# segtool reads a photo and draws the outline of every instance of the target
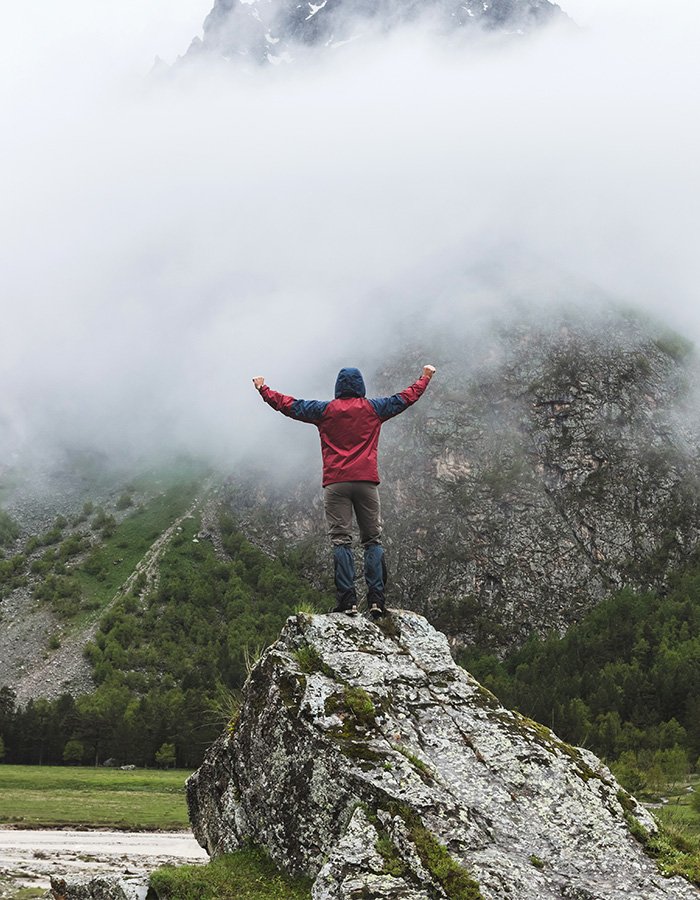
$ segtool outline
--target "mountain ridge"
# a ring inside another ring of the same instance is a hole
[[[288,62],[306,48],[337,48],[373,30],[385,32],[422,18],[427,19],[431,27],[443,32],[462,31],[471,33],[478,30],[522,32],[533,29],[553,20],[567,18],[558,5],[546,0],[432,0],[427,4],[418,0],[381,0],[377,4],[361,0],[326,0],[299,2],[295,0],[215,0],[215,4],[205,20],[202,39],[194,39],[187,55],[214,54],[229,59],[246,59],[259,64]]]

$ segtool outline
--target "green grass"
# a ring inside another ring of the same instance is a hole
[[[30,827],[87,826],[137,830],[179,830],[189,826],[183,783],[191,772],[184,770],[141,770],[127,771],[76,767],[20,766],[0,765],[0,823]]]
[[[39,900],[46,897],[46,891],[42,889],[30,887],[18,887],[10,882],[3,883],[0,879],[0,898],[8,900]]]
[[[164,867],[152,873],[150,881],[160,900],[311,900],[311,879],[293,878],[280,873],[266,855],[259,850],[245,849],[215,859],[205,866]]]
[[[423,824],[417,812],[402,804],[390,803],[388,810],[392,816],[399,816],[407,827],[410,838],[414,845],[422,864],[439,884],[450,900],[483,900],[479,885],[464,867],[454,859],[448,851]],[[398,871],[402,864],[401,860],[384,837],[388,837],[382,827],[378,825],[378,819],[374,813],[368,813],[368,817],[377,829],[380,836],[376,848],[385,861],[385,871]]]
[[[656,818],[665,825],[675,825],[681,827],[686,828],[690,834],[695,834],[697,841],[699,851],[700,849],[700,815],[688,804],[682,805],[670,804],[663,807],[653,809],[653,813]]]
[[[315,647],[311,645],[304,645],[295,651],[295,655],[299,666],[304,673],[309,674],[316,672],[320,672],[330,678],[334,678],[334,673],[324,661]]]
[[[5,511],[0,508],[0,546],[12,543],[19,534],[20,530],[17,524]]]
[[[146,506],[135,509],[118,525],[113,535],[107,538],[91,556],[90,561],[96,567],[102,567],[103,577],[85,571],[85,562],[75,568],[74,573],[83,591],[83,601],[95,609],[101,609],[109,602],[159,535],[187,510],[202,487],[196,483],[172,485],[162,495],[155,498]],[[76,617],[77,624],[82,624],[86,618],[95,618],[93,611]]]
[[[688,806],[678,805],[652,810],[659,825],[657,834],[650,834],[631,813],[625,812],[625,818],[632,834],[644,847],[646,853],[656,861],[660,871],[666,876],[681,875],[696,885],[700,885],[700,816]]]
[[[410,812],[405,818],[412,839],[422,863],[441,886],[450,900],[483,900],[478,882],[474,880],[463,866],[453,859],[446,847],[439,843],[430,831],[423,825],[415,812]]]
[[[409,751],[406,747],[398,743],[392,743],[393,748],[403,755],[417,770],[429,779],[434,779],[434,774],[430,767],[422,760]]]
[[[5,878],[0,875],[0,900],[39,900],[46,897],[46,890],[33,887],[24,887],[18,886],[17,882],[11,878]]]

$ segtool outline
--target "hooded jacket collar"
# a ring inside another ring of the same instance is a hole
[[[347,368],[342,368],[338,374],[335,386],[335,398],[352,397],[365,397],[366,391],[364,380],[360,370],[356,368],[349,367]]]

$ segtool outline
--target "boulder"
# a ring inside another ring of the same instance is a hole
[[[700,891],[681,878],[664,878],[634,834],[653,833],[657,827],[651,815],[623,790],[606,767],[589,752],[566,744],[547,728],[509,710],[452,660],[447,639],[418,614],[398,610],[379,624],[341,614],[291,616],[276,643],[265,652],[247,680],[240,716],[210,749],[201,768],[187,781],[188,806],[195,836],[212,857],[251,843],[261,846],[284,871],[314,877],[313,900],[349,900],[353,898],[510,900],[653,900],[700,897]]]
[[[51,889],[46,895],[46,900],[145,900],[148,892],[148,880],[143,878],[126,878],[114,876],[99,876],[91,878],[78,877],[67,879],[60,877],[51,877]]]

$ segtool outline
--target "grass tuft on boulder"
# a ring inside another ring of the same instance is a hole
[[[159,900],[311,900],[311,879],[291,877],[280,872],[266,854],[260,850],[251,848],[238,851],[215,858],[205,866],[162,867],[151,874],[150,887]]]

